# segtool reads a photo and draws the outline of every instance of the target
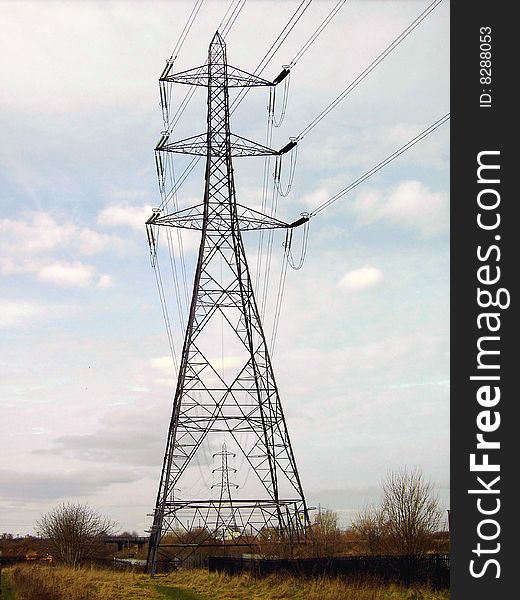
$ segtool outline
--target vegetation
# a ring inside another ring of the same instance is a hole
[[[274,576],[258,580],[248,575],[230,576],[198,569],[177,571],[165,578],[151,580],[147,575],[94,569],[72,569],[64,567],[44,567],[36,565],[25,565],[8,569],[17,595],[16,600],[226,600],[359,600],[449,600],[449,591],[433,591],[426,588],[407,588],[395,585],[384,585],[365,583],[349,583],[339,579],[324,579],[312,580],[283,576]]]
[[[208,600],[268,600],[272,599],[283,600],[449,600],[449,591],[433,591],[426,588],[407,588],[395,585],[382,585],[374,583],[355,583],[337,579],[322,578],[318,579],[306,579],[287,576],[271,576],[264,579],[257,579],[248,574],[231,576],[220,573],[208,573],[202,570],[193,569],[176,571],[168,577],[167,582],[181,587],[185,587],[201,594]]]
[[[3,600],[16,600],[12,586],[10,574],[8,569],[2,569],[0,566],[0,598]]]
[[[0,535],[0,548],[6,556],[24,558],[31,562],[5,569],[2,586],[2,599],[11,600],[266,600],[273,598],[279,600],[449,600],[449,591],[434,591],[425,587],[405,587],[400,585],[332,578],[309,579],[281,574],[260,579],[246,573],[234,576],[197,569],[180,569],[166,577],[150,579],[148,575],[80,567],[95,557],[107,556],[106,536],[113,534],[114,523],[86,505],[64,504],[42,516],[38,524],[39,533],[44,539],[32,537],[16,538],[8,534]],[[448,551],[449,537],[438,531],[440,513],[432,484],[425,481],[419,469],[391,471],[382,485],[383,497],[379,508],[366,508],[358,514],[349,530],[340,531],[337,513],[322,509],[314,518],[311,542],[294,547],[279,538],[276,530],[265,531],[259,539],[250,541],[255,555],[273,558],[343,556],[357,554],[416,554]],[[146,556],[146,547],[120,549],[119,556]],[[184,541],[193,542],[209,533],[201,529],[189,533]],[[221,553],[223,548],[200,549],[201,554]],[[51,560],[59,566],[51,566],[42,562]],[[129,538],[135,534],[121,534]]]
[[[158,600],[162,598],[161,594],[155,589],[146,575],[97,569],[74,569],[66,567],[51,567],[35,565],[18,565],[9,570],[13,586],[16,593],[16,600],[129,600],[134,598],[138,600]]]
[[[395,552],[402,554],[418,554],[426,552],[432,535],[438,528],[440,520],[440,513],[438,505],[438,500],[433,494],[433,484],[429,481],[425,481],[419,468],[409,471],[405,468],[397,471],[391,471],[383,483],[383,497],[382,511]]]
[[[331,510],[321,510],[315,516],[312,528],[314,555],[317,557],[324,557],[337,555],[342,550],[342,536],[338,526],[338,517],[337,513]]]
[[[92,557],[99,552],[103,544],[103,538],[113,531],[115,524],[109,519],[103,516],[87,505],[70,503],[60,505],[42,516],[37,525],[40,534],[50,541],[53,555],[61,562],[69,566],[78,567],[84,560]]]
[[[432,483],[424,479],[420,469],[409,470],[405,468],[390,472],[382,484],[383,498],[381,506],[377,508],[366,507],[353,519],[352,530],[363,543],[365,552],[376,554],[385,553],[392,554],[422,554],[436,549],[434,539],[439,526],[441,513],[438,504],[438,499],[434,496]]]

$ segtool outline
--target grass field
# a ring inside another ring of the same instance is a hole
[[[395,585],[355,584],[336,579],[307,580],[291,577],[272,576],[264,579],[256,579],[248,575],[232,576],[200,570],[182,570],[165,577],[151,579],[146,575],[95,569],[82,569],[74,570],[63,567],[24,565],[4,570],[4,579],[13,583],[14,595],[6,590],[3,600],[241,600],[449,600],[449,591],[433,591],[426,588],[405,588]]]
[[[10,574],[5,568],[0,571],[0,596],[1,600],[15,600],[15,595],[11,583],[11,579]]]

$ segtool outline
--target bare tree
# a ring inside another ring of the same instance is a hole
[[[370,554],[381,554],[386,551],[387,541],[387,528],[383,512],[380,507],[373,507],[367,506],[356,515],[352,521],[351,528],[359,539],[360,545],[364,550]]]
[[[91,558],[99,548],[104,536],[110,535],[114,530],[116,524],[106,517],[101,515],[92,508],[85,504],[75,504],[67,503],[56,507],[41,517],[37,524],[38,532],[44,537],[49,539],[56,558],[68,565],[74,567],[79,566],[83,560]]]
[[[438,504],[438,499],[434,494],[433,484],[429,481],[425,481],[421,470],[416,468],[409,470],[405,468],[394,471],[390,471],[382,485],[383,491],[383,500],[381,508],[387,534],[395,552],[402,554],[417,554],[424,553],[431,544],[431,536],[438,528],[441,516]]]
[[[320,509],[319,513],[315,515],[312,527],[312,532],[316,556],[320,557],[325,556],[332,556],[338,552],[340,539],[340,532],[338,528],[338,515],[335,511],[327,509]]]

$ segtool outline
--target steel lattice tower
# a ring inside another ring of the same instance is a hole
[[[252,547],[263,536],[285,542],[303,541],[309,522],[304,495],[290,441],[253,288],[241,234],[242,230],[296,227],[307,219],[288,224],[236,203],[232,157],[278,155],[286,151],[292,144],[278,152],[230,133],[229,87],[273,86],[277,84],[227,65],[225,43],[217,31],[210,44],[207,64],[173,75],[169,64],[161,76],[162,82],[207,86],[207,133],[172,142],[168,133],[163,134],[156,149],[159,177],[163,171],[163,152],[185,153],[206,156],[204,200],[202,204],[165,215],[155,212],[147,222],[148,234],[152,240],[156,226],[189,228],[202,231],[190,306],[162,472],[151,529],[147,569],[152,574],[162,567],[173,568],[202,546],[217,547],[222,544],[222,523],[232,520],[240,535],[233,535],[232,545]],[[204,441],[220,449],[226,440],[253,473],[232,501],[221,494],[215,497],[210,485],[203,497],[185,499],[189,491],[182,486],[194,458]],[[221,329],[226,341],[226,350],[233,358],[221,370],[210,357]]]
[[[236,469],[229,466],[228,461],[229,456],[234,458],[237,454],[228,452],[225,442],[222,446],[222,451],[213,455],[213,458],[221,456],[221,466],[213,470],[213,472],[220,472],[221,476],[220,483],[211,487],[220,489],[219,502],[219,507],[222,507],[222,514],[219,510],[216,529],[222,528],[222,538],[225,542],[226,536],[237,537],[241,534],[238,526],[232,499],[231,488],[238,488],[238,485],[230,482],[229,475],[230,470],[236,474]]]

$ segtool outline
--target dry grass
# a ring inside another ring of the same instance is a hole
[[[263,579],[256,579],[247,574],[232,576],[219,573],[208,573],[203,570],[182,570],[169,575],[165,582],[195,591],[212,600],[449,600],[449,591],[435,591],[425,588],[406,588],[395,585],[382,585],[366,583],[348,583],[340,579],[327,579],[309,580],[285,576],[273,576]]]
[[[72,569],[65,567],[54,567],[31,565],[13,567],[10,575],[16,594],[17,600],[128,600],[133,598],[141,600],[158,600],[162,597],[151,584],[150,580],[147,576],[124,572],[117,572],[95,569]]]
[[[273,576],[263,579],[256,579],[247,574],[232,576],[219,573],[209,573],[204,570],[181,570],[166,577],[152,580],[146,575],[95,569],[76,569],[31,565],[13,567],[9,574],[16,593],[16,600],[156,600],[170,598],[174,599],[227,600],[449,600],[449,591],[436,592],[425,588],[405,588],[394,585],[381,585],[365,583],[347,583],[339,579],[327,579],[309,580],[286,576]]]

